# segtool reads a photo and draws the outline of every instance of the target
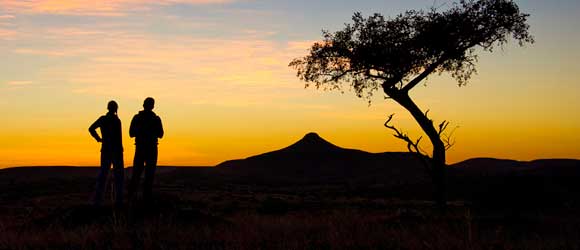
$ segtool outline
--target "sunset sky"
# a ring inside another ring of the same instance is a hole
[[[294,58],[306,55],[308,46],[321,38],[321,30],[338,31],[357,10],[368,16],[377,11],[391,17],[408,9],[449,6],[451,1],[435,0],[296,0],[290,1],[270,0],[0,0],[0,167],[40,165],[99,165],[99,145],[86,131],[91,123],[106,112],[106,104],[110,99],[119,102],[119,115],[123,124],[126,167],[131,165],[134,147],[127,133],[131,117],[140,110],[144,98],[150,96],[157,100],[155,112],[162,118],[167,135],[160,142],[159,164],[199,166],[217,164],[225,160],[245,157],[285,147],[309,132],[315,132],[338,146],[374,152],[406,151],[405,145],[382,126],[388,114],[395,113],[394,123],[415,138],[423,134],[407,112],[378,92],[370,104],[347,89],[344,94],[306,88],[287,64]],[[427,110],[436,123],[446,118],[455,128],[455,146],[448,151],[448,164],[475,157],[490,157],[529,160],[543,158],[580,158],[580,23],[580,0],[522,0],[517,2],[522,11],[531,14],[529,21],[536,43],[522,48],[512,44],[491,53],[480,51],[478,71],[466,87],[460,87],[447,75],[430,77],[426,86],[417,86],[411,94],[421,108]]]

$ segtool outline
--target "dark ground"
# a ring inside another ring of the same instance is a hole
[[[183,168],[159,167],[155,188],[155,199],[152,204],[128,204],[120,210],[112,210],[109,202],[104,207],[94,208],[88,205],[98,168],[19,168],[0,170],[0,249],[580,249],[580,189],[575,174],[577,161],[567,164],[559,163],[562,174],[549,174],[541,171],[541,167],[529,168],[527,173],[517,172],[479,171],[475,166],[490,164],[491,159],[480,159],[470,163],[471,169],[459,165],[449,171],[449,212],[440,214],[430,201],[431,187],[428,180],[409,183],[393,180],[373,174],[375,182],[364,176],[351,176],[352,178],[327,178],[317,182],[314,177],[298,180],[280,175],[270,181],[263,176],[244,175],[227,168]],[[522,167],[510,161],[508,166],[501,169]]]

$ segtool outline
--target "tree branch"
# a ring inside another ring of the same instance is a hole
[[[453,138],[453,134],[458,127],[453,128],[450,133],[447,134],[443,133],[447,128],[449,124],[449,122],[447,121],[443,121],[443,122],[439,124],[439,129],[438,133],[444,145],[446,151],[450,149],[451,147],[455,145],[455,141]]]
[[[372,78],[374,78],[386,81],[389,80],[388,78],[384,77],[379,74],[373,75],[372,73],[371,75],[371,70],[375,70],[373,69],[367,69],[364,73],[367,77]],[[376,71],[378,71],[377,69]]]
[[[438,135],[441,136],[441,135],[445,129],[446,129],[449,124],[449,122],[445,120],[441,122],[438,127],[439,127],[438,131]]]
[[[330,81],[334,81],[335,82],[339,80],[346,75],[352,72],[355,72],[355,70],[349,69],[351,70],[346,70],[338,74],[334,75],[335,74],[330,74],[329,72],[328,76],[330,77]]]
[[[336,82],[340,80],[343,77],[349,74],[355,74],[353,75],[360,74],[364,74],[365,72],[365,70],[360,70],[348,69],[350,70],[345,70],[336,74],[332,74],[338,72],[336,71],[335,71],[327,73],[321,73],[320,76],[327,77],[329,78],[325,80],[322,80],[322,82]],[[380,79],[382,78],[376,77]]]
[[[439,124],[437,132],[443,143],[446,151],[455,145],[455,141],[452,136],[455,131],[458,127],[453,128],[449,134],[445,134],[444,131],[447,129],[450,122],[449,122],[445,120]]]
[[[408,135],[403,132],[395,127],[396,126],[389,125],[390,121],[391,121],[394,114],[390,114],[388,118],[384,125],[386,127],[394,131],[395,132],[394,136],[406,142],[407,142],[407,147],[411,153],[412,152],[418,153],[424,155],[425,155],[419,147],[420,139],[421,141],[422,137],[420,137],[415,141],[411,140],[408,136]]]
[[[430,65],[420,74],[412,80],[402,88],[402,91],[408,92],[420,82],[439,67],[446,59],[447,61],[447,56],[443,55],[437,61]]]
[[[418,139],[414,141],[410,139],[408,135],[395,127],[395,126],[389,124],[392,119],[394,115],[395,114],[390,114],[386,122],[384,124],[385,127],[390,129],[394,131],[396,133],[392,134],[397,138],[407,142],[407,148],[409,152],[417,154],[425,167],[428,173],[431,175],[433,174],[428,161],[426,160],[430,157],[422,151],[419,146],[422,136],[418,138]]]

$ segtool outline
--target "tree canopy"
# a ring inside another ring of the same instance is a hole
[[[433,8],[427,11],[421,10],[410,10],[389,19],[378,13],[365,19],[359,12],[353,15],[353,23],[345,25],[344,29],[333,33],[323,30],[323,41],[316,43],[311,47],[309,55],[293,60],[289,65],[297,69],[297,75],[308,84],[312,82],[317,88],[332,89],[340,89],[343,83],[349,83],[359,97],[370,97],[374,91],[382,87],[386,93],[399,90],[407,92],[432,73],[448,72],[460,85],[464,85],[476,71],[475,63],[478,59],[474,49],[480,46],[483,50],[490,51],[507,43],[511,36],[521,46],[535,41],[528,31],[529,26],[526,22],[529,15],[520,13],[518,6],[511,0],[462,0],[443,11]]]
[[[462,0],[443,10],[432,8],[427,11],[407,11],[392,18],[386,18],[379,13],[366,18],[359,13],[354,14],[352,24],[346,24],[344,28],[334,33],[323,31],[323,41],[314,44],[307,56],[293,60],[289,65],[297,69],[297,75],[308,84],[314,83],[317,88],[340,89],[344,83],[349,83],[359,97],[370,97],[373,92],[382,88],[384,93],[408,110],[429,138],[433,146],[433,152],[429,161],[425,161],[431,171],[436,191],[434,195],[439,207],[445,210],[445,152],[448,147],[441,137],[448,124],[445,120],[436,128],[425,112],[420,109],[409,96],[409,91],[428,76],[434,73],[448,73],[455,78],[460,86],[465,84],[476,71],[475,64],[477,60],[476,47],[491,52],[494,48],[505,45],[512,38],[521,46],[534,42],[533,38],[528,32],[529,26],[526,22],[529,15],[520,12],[517,4],[510,0]],[[384,126],[396,132],[395,136],[407,142],[409,150],[429,158],[418,149],[420,138],[415,141],[389,123],[392,118],[391,114]]]

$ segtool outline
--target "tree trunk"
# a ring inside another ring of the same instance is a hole
[[[431,160],[430,158],[431,163],[432,177],[435,188],[434,193],[434,199],[438,207],[443,211],[446,209],[446,176],[445,172],[446,162],[445,158],[446,156],[445,147],[438,132],[435,128],[432,121],[420,109],[412,100],[406,91],[394,90],[389,91],[385,90],[387,94],[403,107],[408,110],[429,138],[433,146],[433,152]]]

